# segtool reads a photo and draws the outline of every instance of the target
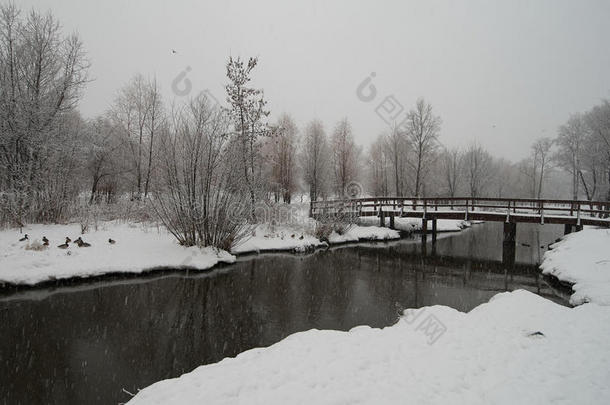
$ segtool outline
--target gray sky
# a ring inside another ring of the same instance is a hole
[[[343,116],[351,121],[357,141],[367,146],[387,126],[374,110],[383,99],[391,95],[408,109],[423,96],[443,119],[441,139],[445,145],[461,145],[476,139],[495,155],[515,160],[525,156],[534,137],[553,136],[571,112],[584,111],[605,98],[610,98],[610,1],[369,1],[258,1],[62,0],[16,0],[22,7],[53,11],[67,31],[75,30],[81,35],[92,63],[92,78],[81,103],[81,112],[88,118],[106,110],[120,87],[137,72],[156,77],[168,101],[175,97],[171,91],[172,80],[188,66],[194,94],[207,88],[224,103],[225,63],[228,55],[260,57],[253,84],[264,89],[273,117],[288,111],[300,126],[316,116],[324,122],[328,133]],[[374,101],[362,102],[356,95],[356,87],[373,71],[376,75],[372,82],[378,92]]]

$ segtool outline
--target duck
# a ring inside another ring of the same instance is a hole
[[[116,242],[116,241],[110,238],[108,240],[109,245],[110,244],[115,244]]]
[[[57,246],[58,248],[63,249],[67,249],[69,247],[69,243],[71,242],[70,238],[66,237],[66,242],[63,244]]]
[[[28,234],[25,234],[24,237],[23,237],[20,239],[18,240],[21,242],[25,241],[29,239]]]
[[[44,246],[48,246],[49,244],[49,240],[45,237],[47,236],[43,236],[43,239],[42,237],[43,244]]]
[[[80,236],[79,238],[75,240],[75,242],[78,246],[79,247],[90,247],[91,245],[91,244],[84,242]]]

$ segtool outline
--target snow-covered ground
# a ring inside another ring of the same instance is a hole
[[[226,252],[210,248],[186,248],[179,245],[173,236],[163,229],[140,224],[134,225],[106,222],[100,224],[99,228],[81,235],[79,225],[31,225],[22,230],[29,235],[29,241],[19,242],[22,235],[13,229],[0,231],[0,283],[25,284],[29,285],[51,280],[78,277],[89,277],[109,273],[137,273],[156,268],[186,268],[207,269],[221,262],[235,262],[235,257]],[[79,248],[76,244],[70,243],[68,249],[60,249],[56,246],[64,243],[66,235],[75,241],[79,236],[92,246]],[[31,249],[40,245],[44,235],[50,240],[49,246],[40,250]],[[111,238],[117,242],[113,245],[107,241]]]
[[[590,302],[610,306],[610,229],[585,229],[581,231],[567,235],[560,241],[552,246],[552,250],[546,252],[541,267],[544,274],[552,275],[563,281],[571,283],[574,293],[569,301],[574,305]]]
[[[526,291],[497,294],[489,303],[483,304],[466,314],[444,306],[436,306],[410,310],[393,326],[381,329],[360,326],[348,332],[312,330],[295,334],[268,348],[250,350],[215,364],[200,367],[178,378],[161,381],[139,392],[129,404],[351,404],[514,404],[610,404],[610,307],[588,304],[574,308],[564,307]]]
[[[77,277],[89,277],[109,273],[139,273],[157,268],[191,268],[201,270],[209,269],[220,262],[232,263],[236,258],[231,254],[211,248],[198,249],[179,246],[174,237],[162,227],[140,224],[125,224],[113,222],[101,222],[97,230],[91,230],[81,236],[79,224],[63,225],[30,225],[22,231],[30,236],[28,241],[18,242],[23,235],[14,229],[0,230],[0,246],[6,247],[0,252],[0,283],[33,285],[40,282]],[[279,226],[260,225],[255,228],[252,236],[234,248],[231,253],[238,254],[253,252],[278,251],[300,252],[329,245],[311,235],[313,224],[302,226],[291,225]],[[380,241],[400,238],[398,231],[372,226],[353,226],[343,235],[332,233],[329,238],[329,244],[364,241]],[[67,249],[58,249],[58,245],[63,244],[67,235],[74,241],[80,236],[92,246],[80,248],[72,242]],[[48,247],[42,247],[43,235],[51,241]],[[113,245],[107,241],[111,238],[117,242]]]

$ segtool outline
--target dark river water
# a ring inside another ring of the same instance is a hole
[[[433,246],[430,235],[424,249],[418,236],[395,242],[339,247],[306,255],[272,254],[241,258],[238,263],[209,272],[171,272],[135,278],[108,278],[41,288],[0,292],[0,399],[3,404],[114,404],[128,401],[130,397],[125,391],[134,392],[158,380],[179,376],[203,364],[211,363],[255,347],[268,346],[295,332],[314,328],[346,330],[358,325],[380,327],[393,325],[401,309],[441,304],[468,311],[499,292],[523,288],[563,304],[567,303],[566,291],[554,288],[541,276],[536,266],[547,246],[562,234],[562,226],[518,224],[515,260],[503,258],[502,223],[486,223],[460,233],[442,234]]]

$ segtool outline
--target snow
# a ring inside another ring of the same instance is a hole
[[[235,254],[240,254],[256,252],[273,251],[285,251],[302,252],[327,245],[310,235],[303,229],[287,226],[280,226],[258,225],[253,231],[252,236],[239,244],[230,251]]]
[[[92,230],[81,236],[79,224],[61,225],[30,225],[22,231],[30,235],[30,241],[18,242],[22,235],[17,230],[11,229],[0,231],[0,246],[6,247],[0,254],[0,283],[33,285],[41,282],[78,277],[90,277],[110,273],[140,273],[160,268],[189,268],[201,270],[208,269],[221,262],[230,263],[235,262],[235,257],[231,254],[211,248],[186,248],[177,244],[174,237],[161,227],[143,224],[125,224],[114,222],[99,223],[98,230]],[[302,252],[329,245],[311,236],[313,225],[311,221],[299,226],[294,224],[282,226],[259,225],[253,230],[254,235],[231,250],[233,254],[271,251],[283,251]],[[343,235],[332,233],[329,238],[329,244],[364,241],[380,241],[400,238],[398,231],[373,226],[353,226]],[[73,241],[80,236],[93,246],[81,249],[74,244],[64,251],[56,246],[62,244],[68,235]],[[41,246],[41,240],[44,235],[50,240],[50,245],[42,250],[33,250],[32,247]],[[109,237],[117,241],[114,245],[108,243]]]
[[[437,219],[437,232],[453,232],[460,231],[471,226],[470,221],[447,219]],[[421,231],[422,227],[422,219],[418,218],[400,217],[395,217],[394,222],[395,220],[394,226],[396,230],[410,232],[417,231]],[[360,217],[359,222],[364,225],[379,225],[379,218],[374,216],[370,216],[368,217]],[[430,219],[427,223],[428,230],[432,231],[432,222]],[[385,220],[386,227],[389,226],[390,222],[389,216]]]
[[[328,237],[330,245],[350,242],[367,241],[380,241],[398,239],[400,238],[400,234],[395,230],[387,228],[372,226],[366,226],[352,225],[345,233],[340,235],[334,232]]]
[[[588,302],[593,302],[602,305],[610,306],[610,229],[595,229],[587,228],[581,231],[564,236],[558,243],[552,245],[552,249],[546,252],[541,267],[543,274],[553,275],[560,280],[573,284],[572,288],[574,292],[570,299],[570,304],[577,305]]]
[[[31,225],[25,228],[23,232],[29,235],[30,241],[18,242],[22,235],[15,230],[0,230],[0,246],[6,247],[0,252],[0,282],[31,285],[46,281],[76,277],[89,277],[109,273],[138,273],[157,268],[181,268],[208,269],[221,262],[230,263],[235,261],[235,257],[226,252],[210,248],[186,248],[179,245],[173,236],[161,228],[149,225],[131,225],[112,222],[105,222],[100,224],[97,231],[93,230],[81,235],[79,224],[63,225]],[[65,251],[56,247],[63,243],[67,235],[73,240],[81,236],[84,241],[93,245],[87,248],[80,248],[72,243]],[[42,250],[31,250],[27,247],[39,246],[44,235],[50,240],[50,246]],[[117,242],[112,245],[108,243],[109,237]]]
[[[128,403],[133,404],[287,404],[345,404],[350,403],[373,404],[488,404],[539,403],[570,404],[575,403],[610,404],[610,307],[588,304],[574,308],[563,307],[529,292],[521,290],[496,295],[489,303],[481,305],[468,313],[462,313],[445,306],[435,306],[407,311],[395,325],[381,329],[360,326],[349,331],[312,330],[294,334],[268,348],[253,349],[211,365],[202,366],[178,378],[161,381],[142,390]],[[430,320],[436,321],[437,329],[429,329]]]

